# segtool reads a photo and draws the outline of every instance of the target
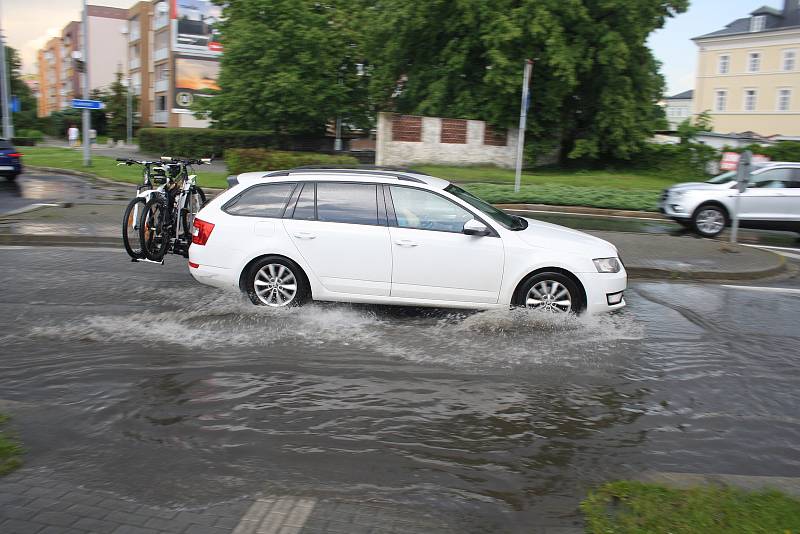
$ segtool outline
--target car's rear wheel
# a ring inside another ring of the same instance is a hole
[[[526,280],[519,288],[515,296],[514,305],[530,309],[558,314],[580,313],[584,306],[581,293],[576,283],[566,275],[556,272],[543,272],[535,275]]]
[[[704,237],[714,237],[722,233],[728,223],[728,217],[726,211],[720,206],[712,204],[705,204],[697,208],[694,213],[692,219],[693,227],[697,233]]]
[[[309,286],[304,274],[298,265],[287,259],[280,257],[266,257],[256,262],[250,267],[246,281],[246,291],[251,301],[257,305],[273,307],[277,308],[302,305],[307,299],[310,293]]]
[[[14,181],[17,179],[18,175],[19,174],[8,174],[10,175],[5,175],[5,178],[9,181]]]

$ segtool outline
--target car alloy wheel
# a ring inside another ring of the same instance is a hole
[[[259,269],[256,273],[253,283],[253,290],[258,299],[264,304],[271,307],[283,307],[292,304],[297,295],[298,289],[298,283],[295,275],[287,266],[277,263],[268,263]]]
[[[711,207],[707,207],[700,210],[695,217],[695,224],[698,232],[706,236],[715,236],[722,232],[725,226],[726,222],[725,216],[719,209]]]
[[[569,313],[573,308],[573,300],[569,289],[556,280],[543,280],[534,284],[527,293],[525,301],[525,306],[530,309],[539,310],[554,313]]]

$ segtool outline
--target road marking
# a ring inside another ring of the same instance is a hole
[[[800,260],[800,249],[791,248],[783,247],[765,246],[761,245],[745,245],[745,246],[767,250],[788,258]],[[791,251],[793,252],[786,252]]]
[[[733,289],[739,289],[741,290],[756,291],[778,293],[796,294],[800,294],[800,289],[790,288],[769,287],[751,286],[727,285],[722,285],[722,287]]]
[[[257,499],[251,506],[233,530],[233,534],[280,534],[299,533],[314,509],[317,500],[313,498],[303,498],[282,496],[266,496]]]

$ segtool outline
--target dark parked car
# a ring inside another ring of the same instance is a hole
[[[11,181],[15,180],[22,171],[22,165],[21,160],[22,154],[18,152],[14,146],[8,141],[4,139],[0,139],[0,175]]]

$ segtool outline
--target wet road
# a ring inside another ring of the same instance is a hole
[[[0,215],[27,207],[36,204],[78,203],[79,202],[96,204],[111,203],[124,203],[129,200],[134,190],[133,186],[120,185],[104,183],[92,183],[74,176],[31,172],[27,172],[19,176],[14,182],[0,178]]]
[[[412,505],[450,518],[460,532],[525,532],[540,522],[575,524],[579,499],[595,484],[648,470],[755,475],[800,476],[800,424],[795,403],[800,370],[799,296],[795,279],[754,284],[788,289],[769,291],[699,284],[634,283],[628,294],[629,307],[617,315],[586,319],[556,318],[521,312],[462,313],[329,304],[279,311],[256,308],[233,296],[194,284],[180,258],[170,258],[166,267],[129,263],[123,252],[107,249],[27,248],[0,248],[2,355],[0,362],[0,398],[14,403],[17,425],[28,449],[27,466],[52,466],[61,479],[151,504],[202,505],[258,491]]]

